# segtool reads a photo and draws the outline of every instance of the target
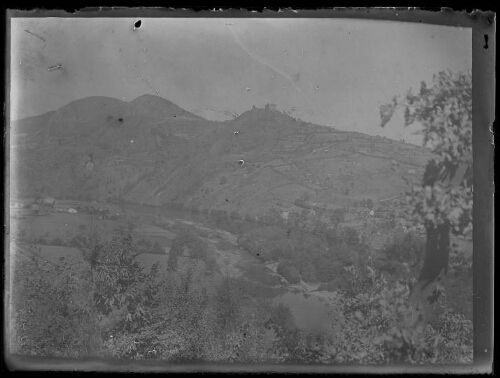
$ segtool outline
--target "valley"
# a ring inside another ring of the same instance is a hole
[[[206,342],[203,353],[231,353],[250,342],[255,353],[263,348],[271,352],[260,354],[260,361],[287,361],[294,358],[335,360],[334,346],[357,329],[354,320],[380,310],[379,317],[390,317],[374,302],[362,304],[374,311],[356,309],[370,296],[395,295],[393,289],[401,281],[406,294],[417,279],[425,249],[425,233],[400,208],[400,202],[410,186],[421,182],[427,162],[433,155],[429,150],[399,141],[307,123],[276,110],[272,105],[248,110],[231,121],[207,121],[158,96],[144,95],[128,103],[100,96],[75,101],[52,113],[13,122],[11,136],[12,173],[10,207],[10,231],[13,264],[29,288],[31,275],[51,274],[48,286],[63,278],[72,283],[72,303],[77,319],[93,322],[99,352],[144,356],[146,352],[124,346],[132,336],[148,340],[154,333],[164,359],[173,360]],[[454,272],[443,282],[448,294],[442,305],[463,317],[463,322],[472,320],[472,284],[464,267],[472,258],[471,238],[454,239]],[[102,279],[103,273],[115,278],[114,287]],[[116,347],[112,334],[120,334],[120,346]],[[130,311],[126,317],[114,313],[124,311]],[[439,317],[432,323],[441,328]]]
[[[138,248],[136,259],[147,273],[156,262],[163,271],[168,270],[168,259],[172,242],[185,227],[193,230],[202,242],[209,256],[215,263],[215,269],[210,277],[211,286],[207,286],[209,292],[213,294],[216,286],[224,275],[239,279],[248,287],[251,298],[263,298],[277,304],[282,303],[290,308],[298,327],[310,332],[324,331],[331,326],[330,313],[334,308],[337,290],[323,285],[316,277],[306,283],[303,276],[298,282],[292,283],[278,273],[279,257],[272,255],[272,245],[265,245],[269,242],[262,230],[270,227],[252,220],[232,220],[245,226],[230,232],[217,226],[217,218],[205,218],[200,214],[145,205],[133,204],[112,205],[104,203],[65,200],[57,201],[55,207],[41,212],[31,208],[32,199],[27,198],[11,208],[11,233],[13,240],[33,243],[41,248],[39,257],[49,263],[64,266],[75,264],[84,264],[84,250],[90,247],[88,239],[93,238],[95,242],[104,243],[130,234]],[[240,241],[241,233],[255,228],[263,238],[258,250],[263,252],[255,254],[256,246],[247,247]],[[371,237],[371,245],[377,253],[388,241],[385,234],[377,238],[377,234]],[[363,230],[362,223],[355,223],[355,214],[347,214],[344,226]],[[462,240],[459,252],[471,258],[472,243]],[[192,263],[199,264],[199,260],[182,257],[178,268],[181,272]],[[159,247],[154,251],[142,250],[142,244],[152,245],[156,243]],[[276,230],[285,234],[286,228],[278,222]],[[70,208],[78,209],[77,213],[67,213]],[[309,317],[310,311],[314,311],[315,316]],[[85,234],[86,241],[80,236]]]

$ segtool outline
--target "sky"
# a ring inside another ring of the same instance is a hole
[[[213,120],[230,119],[231,113],[240,114],[253,106],[262,107],[268,103],[276,104],[278,109],[308,122],[421,144],[421,136],[414,135],[419,126],[404,128],[402,114],[397,115],[384,128],[380,127],[379,106],[390,101],[394,95],[403,94],[411,87],[418,90],[422,81],[430,82],[432,75],[446,69],[465,72],[472,69],[472,31],[467,28],[387,21],[346,19],[178,18],[141,18],[141,27],[134,27],[138,18],[11,18],[11,70],[10,101],[11,119],[18,119],[55,110],[72,101],[90,96],[106,96],[130,101],[143,94],[157,94],[194,113]]]

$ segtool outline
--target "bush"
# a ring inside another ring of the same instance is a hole
[[[234,220],[240,220],[241,218],[241,217],[238,212],[233,210],[230,214],[230,218]]]
[[[216,288],[215,302],[217,322],[221,330],[226,330],[237,322],[241,307],[241,299],[243,292],[243,290],[236,279],[225,275],[221,284]]]
[[[335,279],[342,278],[345,276],[344,265],[340,262],[330,256],[325,256],[318,259],[315,264],[316,272],[316,278],[321,282],[329,282]]]
[[[133,255],[131,239],[126,238],[120,241],[97,245],[90,260],[90,267],[86,264],[76,264],[64,268],[54,264],[49,264],[38,258],[37,254],[29,250],[17,254],[18,262],[24,260],[22,264],[16,263],[14,302],[15,346],[14,350],[22,354],[69,357],[94,356],[109,356],[111,352],[107,348],[102,337],[110,332],[120,335],[136,332],[144,320],[144,305],[147,298],[144,291],[148,289],[147,278],[142,273]]]
[[[359,236],[358,232],[355,228],[347,226],[342,229],[341,233],[341,237],[347,244],[351,246],[356,245],[359,243]]]
[[[345,241],[342,242],[342,243],[335,248],[334,249],[334,254],[337,261],[341,263],[345,266],[350,265],[352,261],[352,250],[350,249]]]
[[[223,282],[216,287],[216,297],[208,297],[204,289],[207,285],[206,278],[191,265],[186,272],[166,274],[158,269],[159,264],[154,264],[148,275],[139,269],[135,261],[131,240],[127,238],[96,246],[90,264],[75,264],[68,268],[48,263],[38,257],[39,250],[15,251],[13,301],[11,350],[15,353],[26,355],[68,357],[79,358],[88,356],[111,357],[123,359],[161,359],[172,362],[198,361],[259,363],[277,361],[270,350],[273,346],[266,335],[265,323],[274,315],[273,311],[256,303],[254,307],[242,306],[242,299],[247,292],[240,280],[225,276]]]
[[[155,242],[152,247],[150,251],[155,254],[164,254],[164,250],[160,244],[156,241]]]
[[[59,237],[57,237],[52,240],[51,245],[56,246],[64,246],[65,244],[64,240],[63,240]]]
[[[371,211],[373,208],[373,202],[371,198],[368,198],[366,203],[366,207],[368,207]]]
[[[344,279],[340,278],[337,278],[329,282],[320,284],[318,288],[319,291],[329,291],[333,292],[339,290],[345,290],[346,288],[347,283]]]
[[[390,283],[378,277],[373,276],[373,285],[370,290],[350,297],[341,293],[335,298],[337,310],[333,313],[334,323],[337,327],[336,332],[330,335],[326,348],[330,355],[323,354],[324,362],[337,363],[376,364],[399,363],[427,363],[448,364],[472,362],[472,323],[464,319],[463,315],[455,313],[449,309],[444,308],[434,326],[428,324],[423,338],[419,338],[412,331],[411,325],[415,317],[407,303],[409,292],[407,287],[398,282]],[[352,280],[357,280],[358,276],[356,270],[351,270]]]
[[[301,277],[298,269],[294,266],[292,264],[290,260],[280,260],[279,264],[278,262],[277,272],[282,276],[291,284],[295,284],[300,282],[301,281]]]
[[[317,281],[316,274],[316,270],[313,264],[309,263],[308,264],[304,264],[300,269],[300,274],[303,280],[308,283],[313,283]]]
[[[178,253],[177,249],[171,248],[168,255],[167,265],[167,269],[170,271],[175,271],[177,270],[178,258]]]
[[[393,280],[402,279],[404,280],[408,278],[408,273],[415,277],[418,275],[419,263],[424,256],[425,250],[425,243],[424,239],[413,233],[405,233],[402,231],[396,231],[392,237],[392,241],[384,246],[381,250],[379,256],[374,262],[376,267],[379,271],[387,273]]]
[[[341,223],[344,221],[346,212],[344,208],[338,208],[334,210],[331,217],[331,220],[334,224]]]

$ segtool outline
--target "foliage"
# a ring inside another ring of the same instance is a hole
[[[390,120],[398,107],[404,107],[405,126],[420,122],[423,128],[424,145],[432,150],[435,156],[428,164],[422,187],[413,185],[404,202],[403,214],[409,210],[410,218],[419,224],[430,223],[434,225],[449,224],[455,234],[466,235],[472,230],[472,76],[470,72],[465,74],[443,71],[433,77],[432,86],[428,87],[423,81],[419,93],[415,94],[410,90],[403,98],[394,97],[392,104],[381,106],[382,127]]]
[[[427,325],[424,338],[416,339],[407,326],[414,319],[415,315],[407,303],[409,292],[408,287],[397,282],[390,283],[381,276],[372,272],[373,284],[370,289],[351,297],[339,293],[335,299],[336,309],[333,314],[333,326],[335,330],[330,336],[325,349],[328,353],[322,357],[328,362],[347,363],[377,364],[398,363],[470,363],[472,359],[472,346],[471,321],[445,307],[434,326]],[[351,274],[356,278],[356,271],[351,269]]]
[[[223,331],[227,328],[235,324],[238,320],[240,306],[240,302],[243,292],[242,288],[238,286],[238,281],[229,276],[225,276],[217,289],[215,297],[216,318],[221,331]]]
[[[357,230],[355,228],[347,226],[347,227],[342,228],[340,235],[341,238],[350,246],[351,246],[355,245],[359,243],[359,234]]]
[[[316,269],[312,263],[307,263],[302,265],[299,269],[300,275],[305,282],[309,283],[313,283],[317,281],[316,274]]]
[[[209,298],[206,292],[207,283],[202,266],[194,260],[181,272],[169,273],[160,271],[156,263],[148,274],[141,270],[134,258],[135,254],[131,237],[123,239],[96,245],[88,264],[65,267],[45,262],[41,256],[39,248],[25,245],[15,253],[13,295],[11,350],[20,354],[73,357],[94,356],[109,356],[117,358],[136,359],[156,358],[177,361],[262,362],[271,360],[266,351],[270,348],[264,324],[267,318],[266,311],[257,306],[246,310],[242,300],[245,291],[241,283],[228,276],[217,287],[215,297]]]
[[[321,291],[329,291],[334,292],[338,290],[347,290],[347,286],[348,284],[344,278],[340,277],[335,278],[329,282],[323,283],[319,285],[318,290]]]
[[[300,282],[301,281],[301,277],[299,271],[293,264],[290,260],[280,260],[278,264],[277,270],[278,274],[282,275],[290,284],[295,284]]]
[[[418,275],[418,270],[420,267],[420,262],[425,252],[425,241],[414,232],[405,232],[398,229],[393,234],[391,242],[383,246],[379,253],[379,258],[375,260],[375,267],[382,272],[386,273],[393,279],[409,279]]]
[[[11,327],[12,332],[11,347],[14,352],[30,355],[47,356],[74,357],[80,355],[94,355],[100,351],[100,334],[94,329],[97,319],[90,309],[91,298],[89,294],[91,290],[91,285],[85,278],[85,272],[79,267],[75,265],[65,267],[50,263],[40,258],[40,248],[32,245],[23,245],[14,248],[12,255],[13,260],[12,309],[12,319],[15,326]]]
[[[366,201],[366,207],[367,207],[371,210],[372,210],[374,206],[373,201],[371,198],[368,198]]]
[[[337,279],[344,279],[345,272],[343,268],[343,264],[334,258],[326,256],[322,256],[324,257],[319,258],[315,264],[316,268],[316,278],[321,282],[330,282]]]
[[[146,298],[140,294],[144,287],[145,275],[136,260],[132,245],[132,240],[129,235],[119,242],[115,241],[102,245],[96,245],[91,261],[91,268],[94,287],[93,296],[95,307],[99,313],[107,316],[112,315],[119,316],[123,314],[123,318],[114,326],[114,332],[123,332],[136,329],[144,313],[143,303]]]
[[[233,210],[230,214],[230,218],[234,220],[240,220],[241,218],[240,214],[237,211]]]
[[[193,259],[198,259],[208,264],[209,260],[204,244],[193,229],[189,227],[183,227],[173,241],[170,250],[167,264],[169,269],[173,271],[177,270],[177,261],[179,256],[186,256]]]
[[[343,222],[345,217],[346,212],[344,208],[338,208],[334,210],[333,210],[332,214],[330,220],[331,218],[332,223],[337,224]]]
[[[13,310],[14,332],[11,339],[16,351],[23,354],[67,357],[104,356],[127,359],[160,359],[172,362],[207,361],[213,362],[272,363],[391,363],[402,362],[425,363],[469,363],[472,355],[471,322],[450,299],[467,286],[459,286],[466,271],[457,267],[453,290],[438,298],[438,314],[427,327],[423,338],[419,339],[408,333],[407,323],[413,316],[407,302],[409,287],[399,281],[406,278],[404,270],[396,270],[392,277],[381,273],[378,266],[366,266],[366,255],[354,256],[359,244],[349,245],[346,241],[338,242],[335,235],[329,244],[327,238],[293,230],[288,236],[283,228],[256,229],[238,240],[257,250],[262,248],[281,258],[277,270],[291,282],[313,281],[329,282],[320,286],[319,290],[337,291],[332,300],[332,332],[318,338],[296,328],[291,311],[283,305],[275,306],[248,297],[249,291],[246,281],[225,275],[220,282],[207,275],[205,265],[198,262],[207,256],[202,240],[190,227],[180,230],[172,245],[171,256],[187,255],[193,258],[174,271],[161,271],[156,263],[147,274],[137,265],[135,245],[130,236],[107,243],[95,239],[81,240],[88,250],[87,263],[79,266],[60,266],[44,262],[37,247],[24,245],[15,255],[13,292],[14,306]],[[385,248],[384,255],[399,268],[407,261],[413,261],[421,251],[422,242],[412,234],[398,232]],[[207,293],[207,287],[215,287],[214,293]]]

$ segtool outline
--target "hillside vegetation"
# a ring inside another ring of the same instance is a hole
[[[107,97],[93,97],[73,102],[54,112],[14,122],[12,126],[12,153],[18,157],[14,169],[17,173],[18,196],[45,196],[114,202],[124,201],[156,205],[181,204],[186,207],[215,208],[258,216],[273,208],[278,211],[301,212],[294,202],[304,195],[309,205],[328,210],[348,205],[354,200],[369,198],[376,200],[398,195],[406,188],[405,180],[415,181],[420,176],[431,153],[423,148],[384,138],[337,130],[330,127],[311,125],[267,107],[251,109],[232,121],[213,122],[202,119],[157,96],[145,95],[129,103]]]
[[[313,363],[343,364],[442,363],[472,362],[472,310],[471,243],[464,235],[450,239],[449,273],[443,281],[446,294],[433,298],[436,310],[417,341],[408,343],[408,297],[418,277],[428,242],[421,227],[407,228],[401,194],[421,179],[432,153],[426,149],[392,140],[305,123],[275,110],[273,106],[252,109],[227,122],[209,122],[157,96],[143,96],[129,103],[99,96],[76,101],[54,112],[15,122],[12,127],[16,198],[11,201],[12,296],[10,346],[14,353],[33,356],[100,357],[141,360],[154,359],[170,362]]]

